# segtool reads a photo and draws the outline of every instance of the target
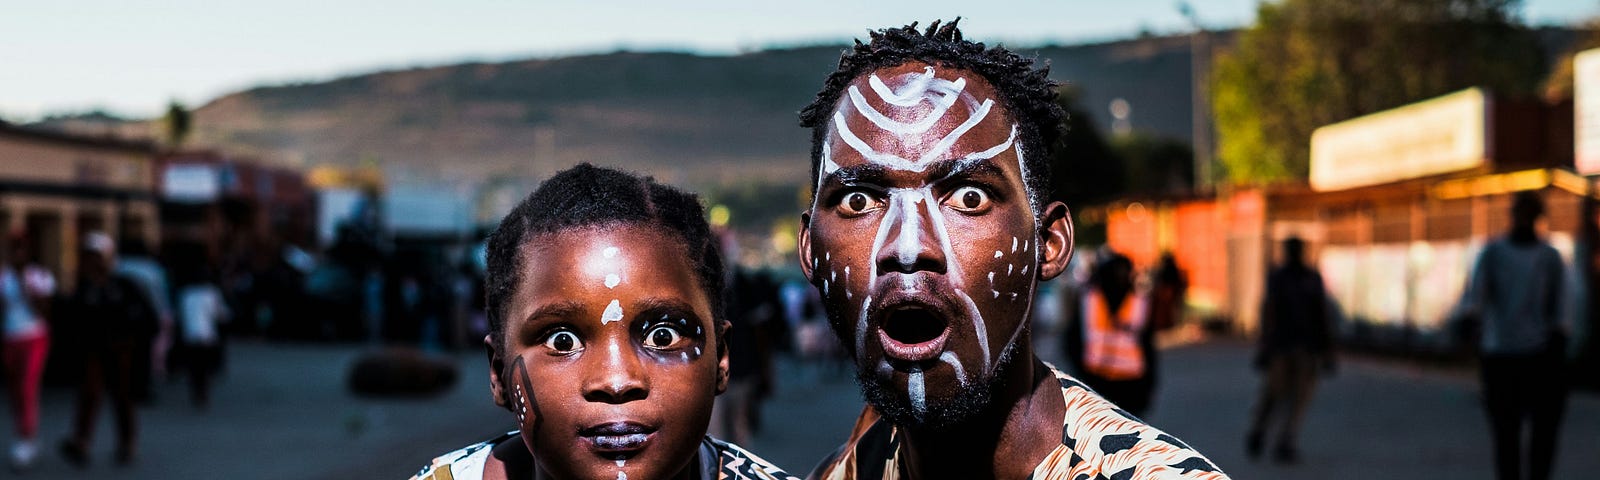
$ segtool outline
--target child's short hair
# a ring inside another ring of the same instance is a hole
[[[492,343],[499,352],[505,352],[503,331],[508,300],[522,279],[520,248],[538,236],[570,229],[619,225],[637,225],[656,228],[677,238],[686,248],[688,259],[709,299],[719,354],[726,348],[722,338],[727,324],[723,311],[724,269],[717,242],[711,233],[697,196],[628,172],[583,163],[558,173],[545,181],[509,213],[490,236],[487,245],[486,306]]]

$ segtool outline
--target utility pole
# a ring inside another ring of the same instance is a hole
[[[1191,111],[1194,182],[1194,191],[1199,192],[1209,192],[1214,189],[1213,154],[1213,145],[1211,131],[1211,112],[1209,100],[1209,71],[1211,51],[1208,34],[1191,5],[1186,1],[1180,1],[1177,6],[1178,10],[1190,23],[1193,30],[1189,36],[1191,51]]]

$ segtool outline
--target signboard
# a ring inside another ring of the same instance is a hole
[[[1342,190],[1470,169],[1485,165],[1491,154],[1487,146],[1489,98],[1482,90],[1474,88],[1409,105],[1321,127],[1314,131],[1311,139],[1310,184],[1317,191]]]
[[[167,167],[163,176],[163,194],[170,201],[203,203],[216,200],[220,196],[222,189],[222,181],[220,173],[215,165],[203,164],[172,164]]]
[[[1574,59],[1575,165],[1577,172],[1583,175],[1600,174],[1600,49],[1592,49],[1579,53]]]

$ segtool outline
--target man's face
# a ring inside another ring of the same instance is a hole
[[[847,87],[833,115],[823,150],[816,198],[801,236],[802,267],[823,297],[835,329],[854,356],[864,391],[877,409],[899,424],[945,425],[986,404],[1007,353],[1024,335],[1037,279],[1053,277],[1059,266],[1040,272],[1041,262],[1065,256],[1060,237],[1041,255],[1041,233],[1029,201],[1018,128],[990,83],[970,72],[913,62],[864,74]]]
[[[625,226],[563,231],[542,235],[522,247],[522,278],[507,306],[502,361],[490,369],[496,397],[505,400],[516,414],[521,434],[542,468],[561,478],[668,478],[685,468],[708,426],[714,396],[725,388],[726,356],[718,351],[709,295],[703,291],[681,243],[647,227]]]

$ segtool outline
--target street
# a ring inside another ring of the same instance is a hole
[[[266,479],[405,478],[436,455],[488,437],[510,426],[511,415],[491,405],[480,353],[466,352],[455,355],[464,377],[449,394],[423,399],[365,399],[348,394],[344,386],[345,368],[363,350],[354,346],[288,345],[240,342],[232,346],[228,375],[216,388],[212,409],[202,412],[189,405],[184,383],[159,384],[157,403],[140,410],[142,431],[138,463],[122,469],[110,462],[113,431],[108,411],[102,414],[91,465],[81,470],[64,463],[54,446],[70,429],[72,392],[59,388],[45,390],[41,439],[44,454],[27,478],[111,478],[126,479],[215,478]],[[1350,479],[1492,478],[1488,429],[1477,400],[1477,383],[1471,371],[1426,369],[1367,358],[1345,358],[1337,376],[1320,385],[1303,430],[1301,465],[1284,466],[1246,460],[1242,446],[1247,415],[1258,385],[1248,366],[1249,345],[1235,340],[1217,340],[1166,350],[1156,406],[1147,420],[1192,444],[1236,479]],[[826,367],[780,362],[780,391],[764,407],[763,431],[748,448],[800,476],[844,438],[860,406],[855,386],[846,374]],[[1581,392],[1570,398],[1555,478],[1583,478],[1600,467],[1600,397]],[[11,430],[8,422],[4,439],[9,445]]]

